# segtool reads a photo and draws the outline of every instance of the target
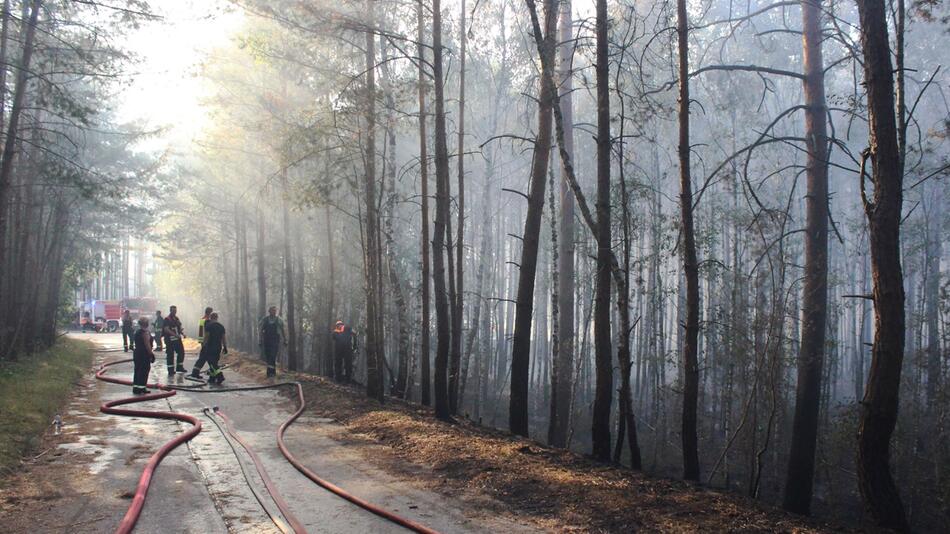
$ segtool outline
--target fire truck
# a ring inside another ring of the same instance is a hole
[[[121,315],[124,310],[128,310],[133,320],[137,319],[141,316],[151,316],[158,308],[158,299],[150,297],[130,297],[119,300],[90,300],[83,303],[80,308],[79,326],[83,331],[92,330],[99,332],[115,332],[119,330],[121,323]]]
[[[122,310],[120,301],[116,300],[90,300],[83,303],[80,310],[80,324],[83,331],[90,329],[97,331],[105,331],[114,332],[119,329]]]
[[[159,303],[157,298],[149,297],[128,297],[120,301],[121,310],[129,310],[132,319],[135,320],[142,316],[151,317],[159,308]]]

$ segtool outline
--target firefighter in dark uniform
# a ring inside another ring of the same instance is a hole
[[[185,355],[182,338],[185,337],[181,322],[177,315],[177,307],[172,305],[169,309],[169,314],[164,318],[163,329],[166,353],[166,365],[169,377],[173,375],[177,372],[185,373],[186,371],[183,364]],[[177,357],[177,367],[176,364],[176,355]]]
[[[287,345],[286,334],[283,321],[277,314],[277,307],[271,306],[268,311],[268,315],[261,319],[259,326],[260,344],[264,354],[267,365],[267,377],[272,377],[276,376],[276,362],[280,344]]]
[[[209,366],[210,374],[209,383],[214,384],[221,384],[224,380],[224,376],[219,366],[220,357],[222,353],[227,354],[226,333],[224,326],[218,320],[218,313],[211,313],[205,322],[203,330],[205,335],[203,346],[204,355]]]
[[[164,350],[162,342],[164,319],[161,310],[157,310],[152,324],[154,332],[154,336],[155,348],[160,351]]]
[[[138,395],[150,393],[147,387],[147,383],[151,365],[155,360],[155,356],[152,350],[152,343],[151,334],[149,330],[149,321],[147,317],[142,317],[138,319],[139,328],[134,335],[133,361],[134,365],[133,382],[133,394]]]
[[[134,336],[133,338],[134,331],[133,320],[128,309],[125,309],[121,317],[121,327],[124,350],[127,353],[131,347],[134,351]]]
[[[334,376],[336,381],[348,383],[352,380],[352,376],[353,356],[357,349],[357,342],[356,337],[351,328],[344,324],[343,320],[338,320],[333,331],[334,351]]]

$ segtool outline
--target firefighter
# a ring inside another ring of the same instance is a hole
[[[334,344],[334,376],[336,381],[348,383],[352,380],[352,372],[353,356],[357,349],[357,342],[356,337],[350,327],[344,324],[343,320],[338,320],[332,333]]]
[[[133,335],[134,331],[133,324],[133,320],[131,316],[130,311],[127,309],[123,311],[121,318],[121,327],[123,344],[125,352],[128,352],[131,347],[134,351],[134,339]]]
[[[85,333],[89,329],[96,331],[95,325],[90,316],[90,312],[86,311],[87,312],[82,312],[81,324],[82,332]]]
[[[164,319],[161,310],[157,310],[153,322],[153,330],[154,334],[153,337],[156,349],[162,352],[163,348],[163,343],[162,343]]]
[[[194,367],[190,376],[196,379],[200,379],[200,371],[204,364],[208,359],[205,349],[205,339],[206,335],[205,326],[213,312],[213,308],[209,307],[206,307],[204,316],[198,321],[198,339],[200,346],[198,359],[195,363]]]
[[[204,325],[204,332],[205,336],[203,346],[204,354],[209,366],[210,376],[208,382],[212,384],[221,384],[224,380],[224,376],[219,366],[220,357],[222,353],[226,354],[228,353],[225,327],[218,321],[219,315],[215,312],[211,312],[208,318]]]
[[[134,337],[133,362],[134,362],[133,385],[132,391],[134,395],[138,395],[150,393],[147,387],[147,383],[151,365],[155,361],[155,357],[152,347],[152,343],[151,334],[149,330],[149,321],[147,317],[141,317],[138,321],[139,329],[135,332]]]
[[[267,377],[272,377],[276,376],[276,363],[279,346],[282,340],[284,347],[288,344],[283,320],[277,314],[277,310],[276,306],[271,306],[268,311],[268,315],[261,319],[259,327],[260,341],[260,345],[263,351],[267,365]]]
[[[203,317],[199,320],[198,325],[198,339],[199,343],[203,343],[204,336],[205,332],[204,330],[206,322],[209,320],[210,316],[213,312],[213,307],[206,307],[204,311]]]
[[[164,318],[163,327],[164,340],[166,353],[166,365],[169,376],[173,376],[177,371],[183,373],[187,372],[184,366],[184,358],[185,354],[182,339],[185,337],[181,322],[177,315],[177,306],[170,306],[168,315]],[[177,356],[177,367],[176,364],[176,354]]]

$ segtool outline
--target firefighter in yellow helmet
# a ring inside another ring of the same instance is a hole
[[[200,344],[199,357],[196,361],[190,376],[191,378],[200,380],[200,371],[203,366],[209,359],[206,349],[206,344],[205,342],[206,332],[205,328],[213,312],[213,307],[206,307],[204,315],[198,322],[198,340]]]

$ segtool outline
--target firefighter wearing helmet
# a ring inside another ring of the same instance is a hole
[[[332,335],[334,344],[334,377],[337,382],[342,382],[349,383],[352,379],[353,356],[357,349],[357,342],[356,337],[351,328],[344,324],[343,320],[338,320],[335,325]]]

